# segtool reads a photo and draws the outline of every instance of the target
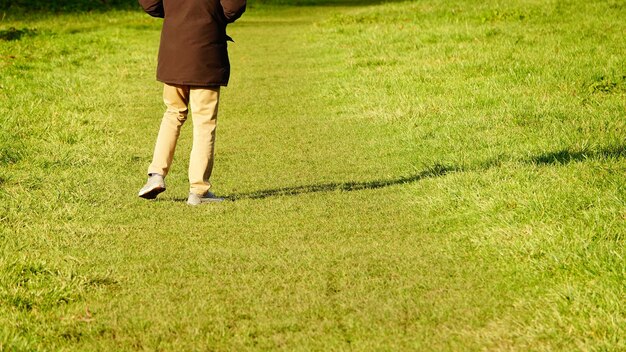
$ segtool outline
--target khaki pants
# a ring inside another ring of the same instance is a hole
[[[172,162],[181,127],[187,119],[189,106],[191,110],[193,126],[193,144],[191,152],[188,172],[191,192],[201,195],[205,194],[211,187],[209,180],[212,172],[214,160],[214,146],[218,109],[220,87],[205,87],[173,86],[165,83],[163,97],[167,109],[162,120],[154,151],[153,160],[147,173],[155,173],[167,176]]]

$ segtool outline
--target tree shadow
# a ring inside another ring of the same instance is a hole
[[[265,5],[280,6],[307,7],[313,7],[317,6],[324,7],[348,7],[367,6],[398,2],[404,2],[407,0],[256,0],[248,1],[249,7],[261,6]]]
[[[69,13],[92,12],[103,12],[111,10],[131,10],[142,11],[136,0],[20,0],[4,1],[0,0],[0,11],[9,11],[17,13],[31,14],[36,13]],[[334,6],[339,7],[364,6],[381,4],[391,2],[401,2],[407,0],[248,0],[248,8],[253,8],[267,5],[276,6],[311,7],[319,6],[330,7]]]
[[[0,11],[8,11],[13,14],[21,14],[25,16],[30,16],[40,14],[82,13],[85,12],[105,12],[111,10],[133,10],[140,11],[140,7],[136,0],[51,0],[19,0],[8,1],[4,2],[0,0]]]
[[[20,39],[25,36],[32,36],[36,35],[37,31],[36,29],[32,29],[26,28],[18,29],[14,27],[7,28],[9,29],[0,30],[0,41],[16,41]]]

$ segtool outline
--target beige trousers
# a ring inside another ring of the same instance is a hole
[[[211,187],[209,180],[212,172],[214,160],[214,146],[218,109],[220,87],[202,87],[176,86],[164,84],[163,98],[167,108],[162,120],[154,151],[153,159],[147,173],[155,173],[167,176],[171,166],[180,130],[188,115],[188,106],[191,110],[193,127],[193,144],[190,156],[188,175],[190,184],[190,191],[203,196]]]

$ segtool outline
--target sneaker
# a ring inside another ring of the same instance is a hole
[[[199,195],[195,193],[191,192],[190,193],[187,202],[187,204],[192,205],[198,205],[204,203],[220,202],[224,201],[224,198],[221,198],[216,196],[211,192],[206,191],[208,192],[203,195]]]
[[[163,176],[159,174],[153,174],[149,176],[149,177],[145,185],[141,189],[138,194],[139,197],[146,199],[156,199],[157,195],[165,191],[166,187]]]

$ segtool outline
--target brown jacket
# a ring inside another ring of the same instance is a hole
[[[245,10],[247,0],[139,0],[140,4],[146,13],[154,17],[164,18],[159,53],[157,73],[157,79],[162,82],[175,85],[208,86],[226,86],[229,80],[230,72],[230,66],[227,50],[227,41],[231,40],[226,33],[226,25],[233,22],[241,16]]]

